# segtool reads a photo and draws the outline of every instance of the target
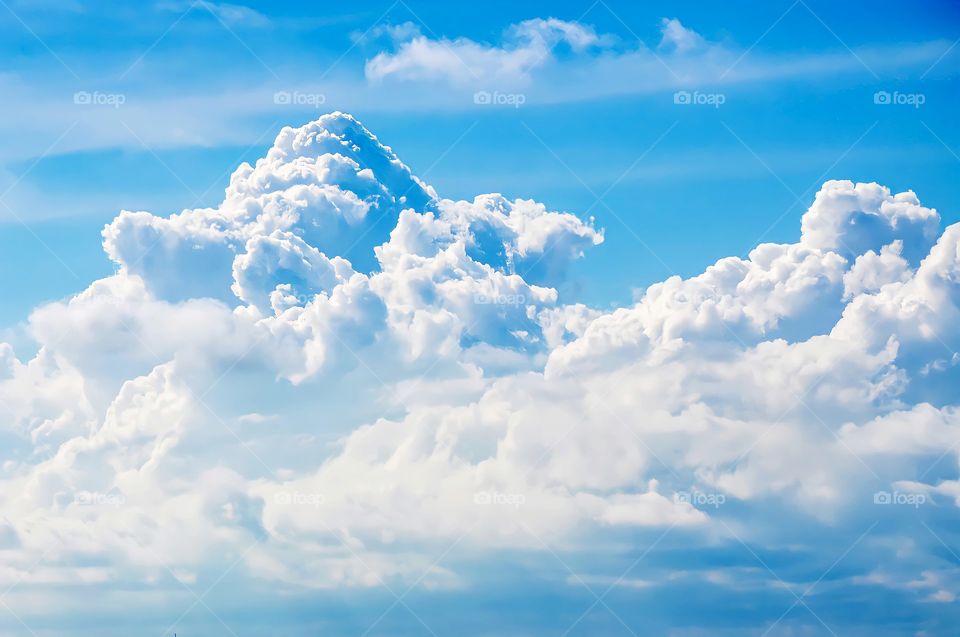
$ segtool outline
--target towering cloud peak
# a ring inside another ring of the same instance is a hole
[[[375,207],[382,209],[406,207],[422,210],[436,197],[436,193],[414,176],[389,147],[384,145],[358,121],[348,114],[333,112],[299,128],[284,127],[264,158],[257,161],[254,169],[245,163],[234,173],[227,191],[227,198],[264,195],[295,184],[328,185],[351,191]]]
[[[481,345],[527,352],[542,350],[545,345],[538,312],[555,304],[568,265],[602,240],[602,233],[574,215],[549,211],[536,202],[483,194],[471,202],[445,200],[415,177],[393,152],[350,115],[334,112],[298,128],[283,128],[269,151],[253,165],[243,164],[233,173],[222,203],[215,208],[190,209],[166,218],[143,212],[123,212],[104,231],[104,247],[126,277],[135,277],[146,294],[159,301],[215,300],[259,318],[278,321],[275,329],[290,336],[299,362],[283,366],[282,376],[301,378],[331,364],[331,353],[343,333],[361,335],[358,346],[382,331],[402,341],[415,357],[443,343],[470,348]]]
[[[299,240],[326,255],[347,257],[355,267],[369,271],[375,266],[373,247],[386,240],[402,208],[428,209],[437,195],[418,180],[396,155],[350,115],[334,112],[300,128],[283,128],[266,155],[253,166],[244,163],[233,173],[222,203],[217,208],[185,210],[166,219],[143,212],[124,212],[104,230],[104,246],[110,257],[130,273],[142,276],[153,294],[173,300],[203,295],[230,301],[230,283],[235,258],[248,252],[247,242],[255,240],[250,248],[262,247],[264,238],[285,233],[295,236],[280,247]],[[206,273],[203,277],[192,276],[193,271]]]
[[[936,210],[922,206],[914,192],[909,191],[892,195],[889,189],[874,183],[854,183],[844,180],[828,181],[817,194],[814,203],[802,218],[802,244],[825,251],[833,251],[851,260],[869,251],[878,252],[885,246],[897,240],[902,241],[909,261],[916,266],[934,244],[939,233],[940,218]]]

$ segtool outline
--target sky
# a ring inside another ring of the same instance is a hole
[[[940,636],[960,624],[960,410],[960,227],[958,95],[960,7],[951,2],[485,2],[228,3],[180,0],[139,3],[0,0],[0,285],[5,292],[0,314],[0,635],[387,635]]]

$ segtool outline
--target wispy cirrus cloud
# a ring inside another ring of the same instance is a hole
[[[289,81],[274,79],[262,64],[275,72],[289,67],[291,57],[261,50],[261,62],[253,61],[265,74],[255,83],[241,76],[237,81],[200,68],[175,95],[156,91],[156,84],[117,80],[129,67],[129,63],[101,77],[65,82],[61,79],[47,83],[12,72],[0,76],[0,86],[9,97],[1,107],[0,129],[14,142],[0,151],[8,161],[34,156],[62,131],[76,124],[70,135],[51,151],[59,153],[105,148],[161,148],[253,143],[269,123],[289,114],[298,104],[277,104],[277,91],[312,97],[297,112],[306,116],[311,106],[370,112],[454,112],[474,109],[474,91],[513,91],[522,93],[525,105],[571,104],[630,96],[642,97],[684,89],[718,87],[748,91],[777,82],[804,81],[831,82],[874,81],[864,65],[875,72],[900,76],[924,73],[934,64],[950,73],[949,42],[888,43],[858,47],[852,52],[841,46],[809,52],[782,50],[774,52],[741,44],[711,41],[677,18],[662,19],[659,38],[648,43],[599,31],[588,23],[540,17],[508,26],[497,43],[425,35],[416,23],[380,24],[358,37],[345,58],[325,63],[305,61]],[[226,5],[195,6],[190,13],[213,12],[229,25],[234,19],[252,26],[264,26],[255,11],[240,7],[227,10]],[[121,109],[73,104],[75,92],[122,94],[124,101]],[[151,66],[159,73],[166,73],[164,52],[150,52]],[[14,114],[28,109],[34,116],[21,122]],[[170,81],[181,73],[175,65]]]
[[[640,93],[672,87],[735,84],[789,79],[807,76],[839,76],[854,72],[905,68],[935,61],[950,45],[949,41],[896,46],[896,56],[885,46],[851,52],[840,42],[834,51],[803,53],[780,52],[775,56],[728,42],[711,42],[676,18],[662,18],[660,25],[660,40],[650,43],[597,32],[592,25],[553,18],[523,21],[506,29],[499,44],[480,43],[466,38],[449,39],[428,37],[410,22],[391,30],[391,50],[380,52],[366,62],[365,77],[378,83],[386,80],[431,82],[440,81],[457,86],[526,86],[533,96],[548,101],[591,99],[604,95]]]
[[[249,27],[260,28],[270,26],[272,22],[268,16],[250,7],[244,5],[220,2],[213,2],[206,0],[188,0],[176,1],[166,0],[157,4],[157,8],[163,11],[181,14],[190,11],[208,12],[215,18],[232,27]]]
[[[388,31],[396,49],[394,53],[382,52],[366,62],[365,73],[368,80],[379,81],[391,77],[410,80],[442,80],[457,83],[477,81],[499,81],[510,82],[529,79],[531,73],[552,60],[554,48],[563,44],[579,55],[593,49],[600,50],[610,41],[610,37],[599,37],[591,26],[553,18],[528,20],[509,27],[500,46],[478,43],[466,38],[436,40],[423,35],[418,27],[410,22]]]

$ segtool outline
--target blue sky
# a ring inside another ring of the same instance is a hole
[[[8,269],[3,282],[26,302],[4,305],[6,323],[25,319],[25,307],[61,296],[110,271],[100,256],[98,229],[122,208],[167,213],[199,203],[216,204],[235,164],[259,157],[282,125],[298,124],[324,111],[342,109],[355,114],[393,148],[446,197],[464,197],[487,191],[537,199],[556,209],[591,212],[608,229],[624,223],[659,253],[672,271],[688,276],[722,255],[746,253],[758,239],[795,240],[799,215],[824,177],[879,181],[896,190],[913,189],[949,217],[959,207],[950,187],[960,144],[954,112],[956,83],[953,43],[958,10],[949,3],[892,4],[877,12],[825,3],[726,3],[722,8],[689,3],[670,8],[651,3],[499,3],[474,7],[444,7],[431,3],[365,3],[349,7],[272,3],[226,12],[220,21],[203,7],[159,2],[134,9],[123,3],[11,3],[2,15],[9,144],[2,161],[5,184],[17,183],[5,198],[30,229],[25,229],[4,209],[4,254],[33,273],[29,281]],[[614,77],[594,95],[556,97],[548,86],[519,108],[474,108],[468,87],[418,86],[416,99],[397,99],[395,90],[362,91],[365,63],[384,42],[355,43],[357,36],[379,26],[411,22],[431,37],[498,43],[505,28],[526,19],[551,16],[580,21],[617,40],[615,47],[658,46],[661,20],[668,16],[742,57],[725,78],[700,82],[663,68],[646,69],[653,77]],[[631,292],[671,273],[627,232],[617,232],[584,268],[591,283],[577,290],[585,301],[599,305],[629,300]],[[682,86],[726,95],[721,108],[677,108],[671,95]],[[879,90],[923,93],[927,99],[920,108],[875,105],[872,95]],[[270,96],[277,90],[312,92],[326,98],[321,108],[274,105]],[[72,106],[75,91],[124,94],[121,108]],[[60,255],[77,277],[36,247],[34,233]],[[737,72],[768,63],[774,67],[755,80],[737,78]],[[811,70],[790,72],[786,61]],[[595,199],[613,185],[600,206]],[[618,276],[590,276],[616,269]]]
[[[726,2],[485,2],[225,3],[181,0],[135,3],[0,0],[0,255],[0,442],[0,635],[442,635],[883,636],[940,637],[960,624],[960,455],[960,321],[960,125],[957,120],[960,8],[954,3]]]

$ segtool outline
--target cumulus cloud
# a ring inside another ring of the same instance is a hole
[[[908,260],[915,264],[928,253],[939,232],[939,217],[935,211],[922,206],[913,191],[892,195],[888,189],[877,184],[858,184],[852,188],[846,182],[830,182],[818,192],[814,203],[802,219],[802,244],[819,249],[831,251],[850,259],[871,250],[875,252],[896,239],[908,248]]]
[[[104,249],[119,271],[66,300],[35,308],[28,322],[38,353],[21,358],[6,344],[0,350],[0,391],[4,412],[0,545],[10,556],[4,582],[27,576],[29,586],[87,581],[123,588],[168,568],[188,579],[229,565],[214,547],[226,547],[251,580],[301,589],[375,585],[385,577],[417,582],[437,541],[462,541],[484,559],[496,548],[541,552],[544,542],[595,548],[650,532],[680,534],[686,547],[710,547],[739,538],[773,547],[816,541],[796,530],[815,528],[824,541],[850,544],[859,522],[897,511],[869,551],[914,528],[929,509],[884,506],[882,493],[919,494],[955,508],[958,428],[956,390],[960,372],[960,224],[940,230],[940,216],[910,192],[895,194],[876,184],[827,181],[803,216],[797,243],[759,245],[746,258],[724,257],[695,276],[654,283],[630,306],[607,311],[570,303],[560,292],[568,267],[604,241],[592,220],[491,193],[466,201],[448,200],[413,175],[394,153],[351,116],[335,112],[299,128],[284,128],[264,158],[235,170],[221,205],[163,216],[124,211],[103,231]],[[849,586],[885,586],[937,601],[956,594],[956,578],[910,587],[937,564],[938,547],[914,535],[915,552],[881,575],[853,568]],[[430,571],[433,586],[462,586],[470,571]],[[60,547],[38,578],[28,578],[29,566],[53,543]],[[704,565],[703,580],[723,585]]]

